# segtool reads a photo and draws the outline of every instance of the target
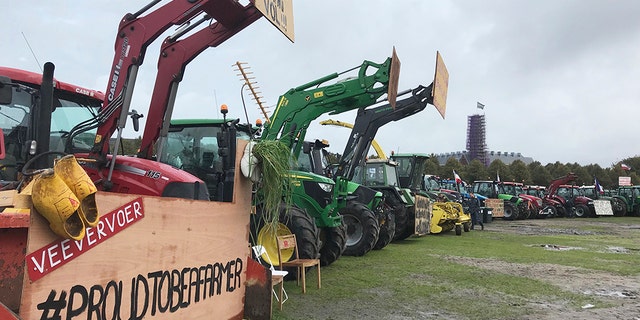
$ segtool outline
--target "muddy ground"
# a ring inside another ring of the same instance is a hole
[[[607,306],[605,307],[586,304],[578,311],[573,310],[561,301],[555,303],[545,302],[530,306],[541,311],[534,316],[518,318],[523,320],[546,319],[583,319],[616,320],[621,319],[640,320],[640,276],[622,276],[610,273],[552,264],[523,264],[511,263],[490,259],[478,259],[462,257],[446,257],[451,261],[489,270],[493,272],[504,272],[508,269],[511,274],[523,277],[527,277],[551,283],[573,293],[595,296]],[[593,232],[575,229],[576,224],[585,225],[592,224],[602,226],[607,223],[597,219],[553,219],[553,228],[548,228],[549,220],[497,221],[485,225],[487,231],[508,232],[525,235],[562,234],[578,234],[591,233]],[[627,225],[609,224],[612,226],[606,229],[608,234],[640,239],[640,225]],[[604,249],[623,254],[639,254],[624,248],[613,247]],[[575,248],[557,246],[553,244],[544,244],[550,250],[571,250]]]
[[[587,297],[586,301],[594,301],[595,306],[588,303],[578,308],[569,301],[530,301],[522,305],[512,306],[524,310],[535,310],[533,315],[522,315],[512,319],[517,320],[576,320],[580,319],[615,320],[640,320],[640,276],[622,276],[612,273],[553,264],[513,263],[498,260],[453,256],[442,256],[441,258],[457,263],[484,269],[491,273],[504,273],[543,281],[560,287],[567,291]],[[640,239],[640,222],[636,225],[623,225],[607,223],[604,219],[569,219],[560,218],[551,220],[504,221],[497,219],[492,223],[485,224],[485,231],[471,231],[475,232],[505,232],[526,235],[590,234],[603,233],[636,239]],[[344,305],[317,305],[312,302],[304,307],[304,315],[290,317],[286,319],[371,319],[375,320],[450,319],[460,320],[471,319],[466,316],[447,311],[450,307],[442,305],[434,311],[432,306],[427,310],[418,305],[410,306],[405,305],[397,310],[382,309],[374,304],[366,307],[350,305],[347,301]],[[640,254],[637,250],[622,248],[606,248],[602,249],[623,254]],[[540,244],[550,250],[570,250],[579,248],[562,247],[554,244]],[[591,231],[582,228],[591,224],[601,226],[609,224],[610,228],[595,228],[606,231]],[[472,319],[492,319],[477,313]]]

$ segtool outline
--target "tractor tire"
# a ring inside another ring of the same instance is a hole
[[[567,215],[567,209],[563,206],[557,206],[556,209],[556,217],[566,217]]]
[[[287,209],[283,204],[280,208],[278,227],[278,235],[288,234],[292,233],[296,235],[299,258],[319,258],[320,254],[320,247],[319,232],[313,219],[304,210],[294,206]],[[267,225],[262,217],[262,210],[259,206],[257,215],[253,215],[251,223],[252,245],[263,245],[271,261],[271,265],[279,266],[278,258],[277,243],[276,238],[261,236],[262,233],[269,234],[263,230]],[[285,279],[296,279],[297,273],[296,267],[289,269],[285,269],[290,272]]]
[[[574,213],[575,217],[581,218],[585,218],[590,216],[591,215],[590,210],[587,205],[581,204],[579,204],[575,206],[575,210]]]
[[[387,246],[394,239],[395,231],[395,209],[391,207],[385,205],[382,211],[378,220],[379,224],[379,232],[378,239],[373,248],[375,250],[379,250]]]
[[[415,233],[415,212],[414,214],[415,207],[407,207],[403,205],[396,210],[400,215],[404,217],[404,227],[399,228],[396,221],[396,228],[395,235],[393,241],[398,241],[403,240],[411,236]]]
[[[379,232],[379,226],[375,214],[367,207],[363,204],[354,201],[350,201],[345,208],[341,209],[340,213],[343,217],[343,222],[346,226],[347,232],[347,236],[346,247],[342,255],[351,256],[361,256],[372,250],[377,241]]]
[[[613,215],[617,217],[621,217],[626,215],[626,205],[623,200],[622,200],[618,198],[613,198],[610,200],[612,208],[613,214]]]
[[[415,234],[416,232],[416,223],[415,212],[416,208],[415,205],[413,206],[407,207],[403,206],[404,209],[406,213],[406,220],[405,227],[402,235],[396,235],[395,239],[398,240],[403,240]],[[396,230],[398,229],[397,227]]]
[[[522,201],[517,207],[517,211],[518,213],[516,217],[514,217],[514,219],[519,220],[523,220],[528,219],[530,215],[530,211],[526,202]]]
[[[409,221],[409,216],[408,212],[409,208],[408,208],[403,204],[399,204],[401,205],[396,206],[396,210],[394,211],[395,215],[395,232],[394,236],[393,241],[402,240],[406,239],[409,236],[406,231],[408,227]]]
[[[345,249],[346,245],[346,227],[343,223],[340,226],[332,228],[321,228],[320,231],[321,246],[320,251],[320,260],[321,266],[325,266],[329,265],[337,260],[343,253]]]
[[[463,231],[466,232],[470,232],[470,224],[469,222],[465,222],[463,225]]]
[[[460,224],[456,224],[458,225],[455,225],[455,234],[459,236],[462,234],[462,226]]]
[[[313,218],[302,209],[295,207],[291,207],[288,211],[281,209],[279,221],[284,224],[296,235],[296,239],[299,257],[303,259],[308,258],[320,258],[320,241],[318,229]],[[287,280],[297,279],[297,272],[296,268],[286,268],[285,270],[290,271],[286,277]],[[277,258],[277,252],[275,256]]]
[[[512,220],[516,219],[517,215],[517,209],[515,205],[513,203],[504,201],[504,214],[503,219],[508,220]]]

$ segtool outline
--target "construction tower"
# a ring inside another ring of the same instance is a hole
[[[476,159],[478,160],[486,166],[489,166],[489,160],[487,152],[485,129],[485,115],[476,114],[474,115],[468,116],[467,141],[466,145],[467,153],[467,157],[469,161]]]

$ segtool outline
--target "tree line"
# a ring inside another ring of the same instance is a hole
[[[520,160],[516,160],[507,165],[500,160],[495,160],[487,167],[478,160],[474,160],[467,164],[462,163],[452,156],[441,166],[434,155],[429,159],[425,174],[433,174],[446,179],[453,179],[453,170],[467,183],[480,180],[493,180],[508,181],[521,182],[527,185],[549,186],[551,181],[572,172],[578,176],[575,185],[593,185],[596,178],[603,189],[618,189],[618,177],[625,176],[631,177],[632,184],[640,184],[640,180],[636,168],[640,168],[640,157],[628,158],[612,165],[608,168],[603,168],[597,164],[583,166],[577,163],[564,163],[557,162],[544,165],[537,161],[527,164]],[[623,170],[621,164],[629,165],[631,170]]]

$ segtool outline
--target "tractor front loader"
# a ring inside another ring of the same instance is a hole
[[[444,118],[449,75],[439,51],[436,55],[434,80],[429,86],[417,86],[416,88],[399,93],[398,97],[403,98],[396,101],[395,105],[390,103],[359,109],[342,156],[334,173],[336,177],[352,180],[356,179],[356,171],[360,171],[359,178],[354,181],[367,182],[366,176],[369,171],[380,171],[383,177],[393,176],[393,179],[376,179],[375,184],[365,183],[369,186],[384,193],[388,208],[393,212],[393,217],[386,215],[379,217],[381,222],[394,218],[395,230],[393,234],[393,240],[403,239],[418,232],[415,227],[421,224],[415,220],[426,219],[415,213],[427,213],[429,201],[416,201],[415,197],[421,196],[410,190],[404,190],[398,187],[398,182],[395,168],[386,167],[372,168],[366,162],[367,153],[372,145],[375,136],[381,127],[391,122],[400,120],[416,114],[424,110],[428,104],[433,104]],[[415,172],[420,177],[413,180],[414,184],[422,177],[422,172]],[[393,175],[384,173],[393,171]]]
[[[264,127],[258,142],[278,140],[290,149],[294,162],[298,160],[303,145],[306,132],[311,122],[323,114],[337,114],[374,104],[384,93],[395,103],[400,64],[394,50],[392,56],[381,63],[365,61],[359,66],[340,73],[334,73],[289,90],[279,98],[276,108]],[[372,204],[377,207],[382,199],[382,195],[366,188],[359,188],[361,193],[350,193],[349,181],[345,179],[334,180],[318,174],[297,170],[291,170],[288,177],[293,181],[290,188],[293,212],[306,215],[314,221],[314,227],[318,228],[321,241],[320,258],[322,265],[329,265],[339,258],[349,245],[353,248],[352,255],[363,255],[373,248],[378,236],[379,228],[378,224],[362,223],[362,235],[353,244],[347,240],[347,226],[343,221],[343,216],[360,217],[359,221],[371,221],[376,218],[373,210],[366,205],[372,197],[378,199]],[[278,230],[296,233],[299,243],[318,243],[318,239],[312,234],[310,225],[304,228],[291,222],[287,214],[282,213]],[[270,256],[277,256],[273,244],[273,234],[265,236],[264,224],[257,223],[258,245],[262,241]],[[322,85],[352,70],[357,70],[357,77],[344,79],[333,84]],[[262,213],[258,211],[257,218],[260,222]]]

